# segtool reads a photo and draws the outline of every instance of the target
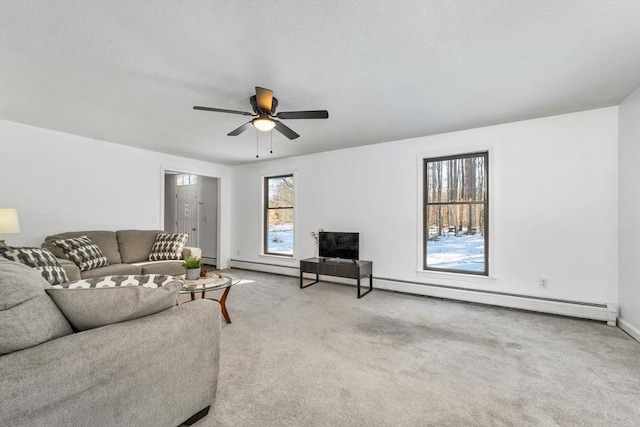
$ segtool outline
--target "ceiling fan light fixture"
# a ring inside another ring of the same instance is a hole
[[[274,120],[268,117],[259,117],[252,120],[252,123],[255,128],[260,131],[269,131],[273,129],[275,127],[276,123]]]

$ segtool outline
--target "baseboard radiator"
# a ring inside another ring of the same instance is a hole
[[[617,312],[617,305],[609,303],[594,303],[556,299],[483,290],[470,289],[388,278],[374,276],[374,289],[382,289],[396,292],[489,305],[588,319],[606,322],[612,326],[616,326]],[[236,268],[293,276],[299,276],[299,266],[285,266],[259,262],[231,259],[230,266]],[[355,281],[333,277],[326,277],[323,281],[356,286]]]

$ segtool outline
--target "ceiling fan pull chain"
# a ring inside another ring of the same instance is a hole
[[[273,154],[273,131],[270,131],[270,153]]]
[[[256,158],[259,158],[258,149],[258,136],[259,132],[256,132]]]

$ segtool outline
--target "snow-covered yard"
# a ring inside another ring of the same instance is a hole
[[[294,233],[293,224],[285,224],[281,225],[269,226],[268,239],[269,252],[272,253],[292,255],[293,253],[293,243]]]
[[[427,263],[428,267],[472,271],[484,271],[485,267],[484,246],[484,237],[479,233],[468,235],[459,232],[457,236],[452,232],[448,232],[436,240],[428,240],[427,245]],[[270,227],[268,235],[269,253],[293,255],[293,247],[294,231],[293,224],[285,224]],[[430,237],[435,238],[430,231]]]
[[[472,235],[466,235],[461,233],[457,236],[453,233],[447,233],[436,240],[429,240],[427,243],[427,264],[429,267],[472,271],[484,271],[485,267],[484,244],[484,237],[479,233]]]

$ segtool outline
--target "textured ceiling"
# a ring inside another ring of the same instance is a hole
[[[280,102],[278,111],[328,109],[329,120],[289,120],[284,122],[302,136],[293,141],[273,132],[274,155],[268,154],[269,133],[259,133],[261,160],[383,142],[619,104],[640,82],[640,1],[627,1],[258,1],[0,1],[0,118],[125,145],[231,165],[255,161],[257,132],[252,129],[235,138],[225,135],[248,120],[243,116],[192,110],[195,105],[250,111],[249,99],[256,85],[272,89]]]

